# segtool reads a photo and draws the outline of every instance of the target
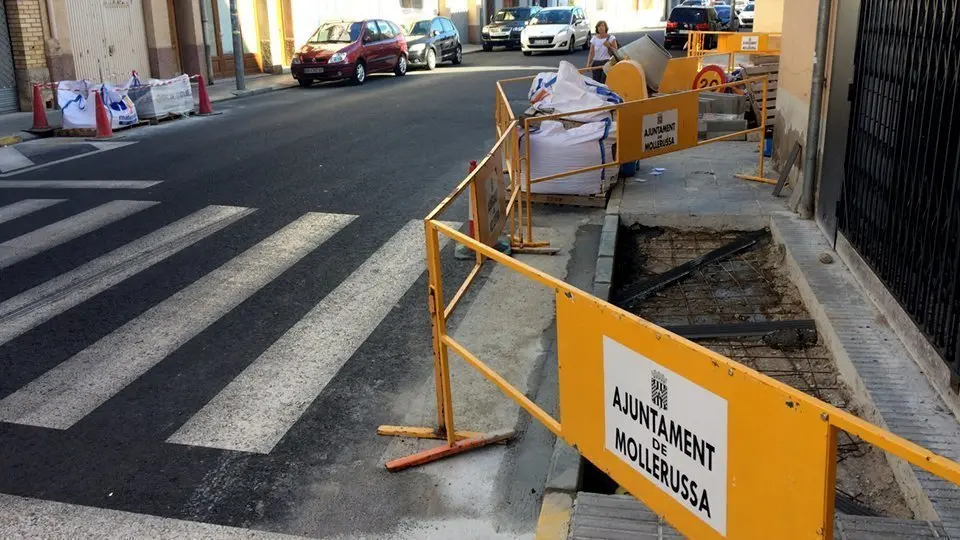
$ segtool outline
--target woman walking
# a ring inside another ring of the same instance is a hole
[[[596,25],[595,30],[595,34],[591,39],[589,52],[586,67],[593,68],[592,75],[595,81],[605,85],[606,76],[601,67],[610,59],[614,51],[618,50],[618,46],[615,35],[609,34],[608,26],[605,21],[599,21]]]

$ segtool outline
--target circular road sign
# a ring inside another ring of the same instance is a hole
[[[727,77],[724,71],[720,66],[714,65],[703,66],[701,71],[695,77],[693,83],[693,89],[702,89],[721,85],[727,83]]]

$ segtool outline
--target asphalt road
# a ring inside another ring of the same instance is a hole
[[[208,523],[311,535],[390,534],[400,520],[438,512],[418,505],[424,485],[414,473],[401,500],[370,499],[380,493],[355,475],[358,468],[375,469],[385,443],[374,434],[376,426],[396,414],[396,398],[431,377],[430,355],[430,328],[425,309],[421,219],[463,178],[469,160],[481,158],[494,141],[492,110],[495,80],[533,74],[566,58],[582,66],[587,53],[525,57],[518,51],[469,54],[461,67],[443,66],[433,72],[372,76],[362,88],[333,83],[221,103],[222,115],[178,121],[125,134],[119,141],[135,143],[3,179],[16,180],[160,182],[144,189],[0,188],[0,494]],[[326,478],[329,491],[301,490],[305,478]],[[445,253],[444,268],[454,278],[465,271]],[[453,209],[450,219],[463,219],[464,205]],[[520,100],[527,88],[516,85],[510,94]],[[60,148],[48,161],[73,154]],[[312,512],[327,519],[298,519]],[[30,156],[42,164],[44,151]]]

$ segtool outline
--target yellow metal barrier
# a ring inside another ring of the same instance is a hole
[[[510,439],[512,430],[484,433],[456,430],[451,389],[449,354],[453,351],[543,425],[572,446],[686,536],[699,539],[832,539],[838,430],[842,430],[954,484],[960,484],[960,465],[839,409],[685,339],[584,292],[492,248],[506,215],[521,211],[515,190],[508,204],[495,194],[502,185],[502,166],[517,171],[519,122],[506,109],[497,113],[499,139],[485,159],[425,219],[427,265],[429,277],[428,305],[432,323],[437,411],[437,427],[380,426],[378,434],[442,439],[446,442],[430,450],[388,462],[387,468],[393,472]],[[553,417],[449,334],[447,322],[488,259],[502,265],[555,292],[558,343],[560,420]],[[642,129],[624,129],[620,140],[626,160],[671,151],[648,137],[675,134],[675,144],[693,144],[677,130],[663,129],[663,119],[684,127],[696,120],[679,111],[696,103],[697,92],[689,92],[597,109],[614,111],[620,120]],[[440,234],[476,252],[475,266],[448,303],[445,298],[440,260]],[[478,221],[473,238],[439,221],[442,214],[467,190],[482,204],[472,205],[470,216]],[[526,120],[523,127],[527,133],[532,119]],[[516,188],[518,174],[510,176]]]
[[[699,539],[832,538],[838,429],[843,430],[918,467],[960,485],[960,465],[867,422],[639,318],[502,253],[440,222],[439,215],[478,178],[472,174],[425,219],[430,311],[433,324],[438,417],[437,428],[381,426],[380,434],[445,439],[445,445],[386,464],[392,472],[509,439],[513,432],[479,433],[455,430],[450,381],[449,353],[454,352],[556,435],[562,438],[686,536]],[[558,342],[560,420],[553,417],[446,332],[446,324],[463,292],[477,274],[473,271],[452,301],[446,305],[442,286],[439,238],[441,234],[477,252],[479,267],[488,258],[555,292]]]
[[[697,70],[703,67],[705,58],[715,56],[727,56],[726,66],[728,71],[732,71],[736,68],[735,61],[736,54],[780,55],[780,33],[754,33],[732,32],[692,31],[688,36],[687,47],[687,58],[694,57],[699,58]]]
[[[617,152],[613,162],[570,170],[549,176],[530,178],[531,168],[525,166],[530,160],[530,145],[525,143],[523,154],[519,160],[523,186],[529,187],[533,184],[586,172],[615,167],[642,159],[719,141],[731,139],[754,132],[760,132],[758,170],[756,175],[737,174],[737,178],[773,184],[777,181],[764,177],[763,134],[767,127],[766,118],[768,91],[767,77],[754,77],[703,89],[690,90],[586,110],[525,118],[522,125],[524,141],[529,141],[531,126],[547,120],[559,120],[582,114],[601,112],[610,112],[617,124],[616,137]],[[698,142],[697,122],[699,110],[698,97],[701,92],[716,92],[739,87],[749,88],[751,83],[763,83],[761,115],[757,127]],[[530,189],[524,189],[526,207],[524,211],[528,237],[532,237],[532,221]],[[502,84],[534,80],[532,76],[498,81],[498,95],[505,95]],[[611,89],[618,93],[626,93],[612,84],[615,77],[611,82]]]

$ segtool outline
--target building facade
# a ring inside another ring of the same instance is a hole
[[[235,54],[242,54],[245,73],[278,73],[288,66],[295,48],[306,41],[319,24],[328,20],[377,17],[403,24],[439,14],[451,18],[465,41],[478,42],[480,28],[502,7],[576,5],[585,9],[592,21],[606,19],[614,31],[624,31],[658,23],[667,8],[662,0],[237,0],[242,39],[242,51],[234,51],[228,0],[0,0],[0,113],[32,108],[32,84],[52,81],[85,79],[118,83],[126,81],[134,70],[143,78],[167,78],[181,73],[200,74],[212,79],[233,77],[235,68]]]

